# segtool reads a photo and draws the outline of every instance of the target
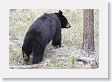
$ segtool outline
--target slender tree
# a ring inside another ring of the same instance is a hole
[[[84,25],[83,34],[83,43],[82,48],[87,51],[94,51],[95,50],[94,43],[94,10],[92,9],[84,9],[83,12],[83,27]]]

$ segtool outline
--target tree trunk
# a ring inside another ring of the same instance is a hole
[[[83,18],[83,23],[84,27],[83,32],[83,44],[82,48],[87,51],[94,51],[95,50],[94,43],[94,10],[92,9],[84,9],[83,12],[84,13]]]

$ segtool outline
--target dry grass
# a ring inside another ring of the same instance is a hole
[[[68,20],[72,27],[69,29],[62,29],[62,48],[58,48],[56,49],[54,48],[49,44],[46,49],[44,53],[44,60],[40,64],[32,65],[25,65],[22,60],[22,54],[21,49],[23,42],[23,41],[25,34],[29,27],[35,19],[36,19],[44,13],[47,13],[58,12],[58,10],[51,10],[47,9],[41,10],[43,9],[37,10],[31,10],[27,9],[19,10],[20,9],[16,10],[12,9],[14,10],[10,10],[9,19],[9,34],[10,40],[9,48],[10,52],[9,59],[9,64],[11,68],[21,68],[26,69],[26,68],[30,69],[34,68],[39,69],[63,69],[84,68],[95,68],[97,67],[93,66],[89,63],[85,65],[83,64],[79,64],[76,60],[75,58],[78,56],[82,57],[86,57],[93,58],[98,62],[98,48],[99,36],[98,32],[99,32],[98,28],[99,22],[98,18],[99,18],[98,10],[95,10],[94,15],[95,13],[95,28],[94,26],[95,34],[95,45],[96,51],[93,55],[89,56],[87,55],[89,54],[82,50],[81,49],[82,45],[83,29],[83,14],[82,10],[62,10],[64,15],[66,16]]]

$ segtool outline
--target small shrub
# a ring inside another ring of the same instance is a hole
[[[75,65],[76,63],[76,57],[73,56],[70,58],[72,66],[71,65],[72,69]]]

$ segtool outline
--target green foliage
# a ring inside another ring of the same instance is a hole
[[[76,63],[76,58],[77,57],[73,56],[70,58],[71,62],[71,66],[69,67],[74,68]]]
[[[76,57],[72,56],[71,58],[71,62],[73,66],[76,62]]]
[[[64,67],[64,65],[61,61],[59,64],[58,63],[56,67],[60,69],[63,69]]]
[[[68,61],[68,65],[66,65],[66,63],[62,61],[59,61],[58,64],[56,64],[55,68],[62,69],[67,68],[65,67],[71,68],[75,68],[76,62],[76,57],[75,56],[72,56],[67,60],[71,60],[69,61]]]

